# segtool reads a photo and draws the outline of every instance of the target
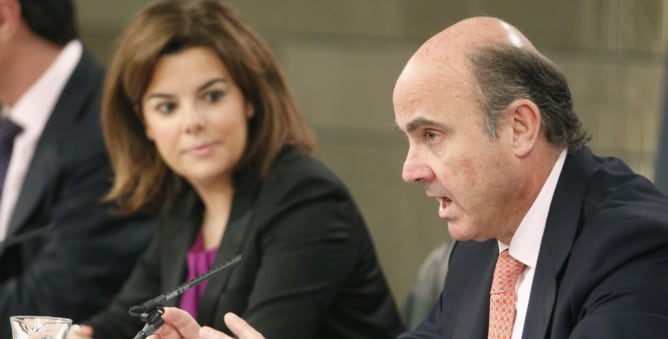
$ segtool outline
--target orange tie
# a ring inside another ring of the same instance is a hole
[[[492,287],[490,293],[490,307],[489,318],[488,339],[510,339],[512,335],[513,326],[515,318],[515,285],[519,276],[525,267],[525,265],[510,256],[508,250],[504,250],[498,257],[493,277]]]

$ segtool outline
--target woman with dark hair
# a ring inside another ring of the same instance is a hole
[[[241,315],[270,338],[392,338],[401,331],[400,320],[362,216],[344,185],[322,164],[309,155],[315,147],[314,137],[297,107],[282,74],[266,44],[232,8],[217,0],[158,1],[141,10],[122,34],[106,80],[103,107],[103,127],[115,172],[114,186],[106,198],[117,202],[121,213],[160,208],[164,219],[158,233],[122,290],[108,308],[88,321],[74,337],[117,338],[133,336],[144,324],[128,316],[128,309],[175,287],[240,253],[244,260],[165,304],[182,308],[201,323],[227,332],[222,315],[231,311]]]

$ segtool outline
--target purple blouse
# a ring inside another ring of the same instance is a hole
[[[187,255],[187,261],[188,271],[187,280],[191,280],[200,275],[205,273],[213,266],[217,252],[217,248],[205,250],[202,232],[200,230],[197,235],[195,242],[188,252]],[[181,296],[179,307],[192,315],[197,320],[197,314],[198,306],[207,286],[207,281],[204,281],[188,290]]]

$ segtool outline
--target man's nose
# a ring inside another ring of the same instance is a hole
[[[410,183],[421,183],[429,181],[433,179],[433,173],[427,164],[422,161],[419,156],[414,153],[409,151],[403,165],[402,174],[402,178],[405,182]]]

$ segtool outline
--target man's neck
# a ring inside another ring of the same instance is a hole
[[[561,150],[544,142],[538,144],[536,154],[525,164],[523,177],[527,179],[522,183],[518,183],[519,188],[517,196],[512,200],[516,202],[514,207],[509,207],[510,215],[509,219],[512,226],[506,233],[498,236],[496,239],[509,246],[513,236],[526,214],[534,203],[538,195],[542,189],[560,154]]]
[[[39,38],[27,35],[23,35],[12,41],[12,45],[0,59],[2,64],[2,75],[0,75],[0,101],[9,106],[13,106],[19,99],[51,65],[59,55],[63,48]]]

